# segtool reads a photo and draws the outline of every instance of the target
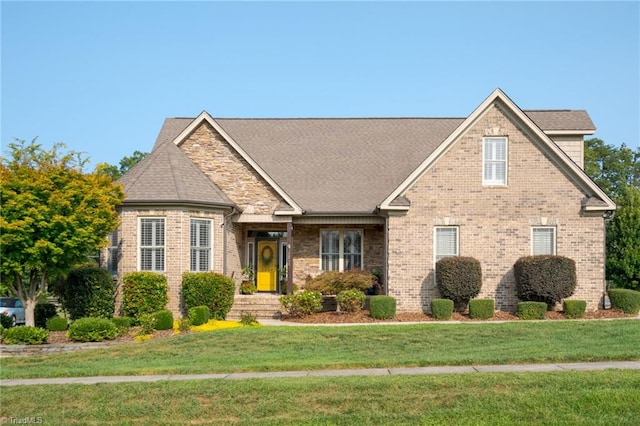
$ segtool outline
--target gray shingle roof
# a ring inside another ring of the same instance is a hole
[[[214,119],[300,207],[309,213],[370,213],[446,139],[465,119],[459,118],[311,118],[307,119]],[[586,112],[566,110],[524,111],[543,131],[574,130],[593,130],[594,126]],[[177,155],[165,147],[192,122],[193,118],[170,118],[165,120],[151,155],[146,160],[165,164],[169,158],[176,160]],[[159,188],[158,174],[170,175],[167,164],[146,166],[159,168],[143,186],[140,181],[130,185],[131,193],[125,188],[128,198],[168,196],[168,190]],[[206,190],[201,188],[204,175],[200,172],[199,184],[190,185],[191,195],[181,194],[177,184],[170,196],[175,197],[221,200],[225,198],[218,188]],[[191,180],[185,175],[182,179],[182,186],[185,190]],[[157,155],[154,161],[151,157],[159,150],[165,153],[163,157]],[[181,170],[185,168],[183,154],[179,163]]]
[[[190,203],[221,206],[233,206],[233,202],[209,179],[196,166],[178,147],[171,143],[164,143],[157,147],[145,158],[127,173],[118,180],[123,185],[126,196],[125,203]]]

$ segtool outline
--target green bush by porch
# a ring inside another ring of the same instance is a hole
[[[304,286],[305,289],[318,292],[324,295],[337,295],[342,291],[354,289],[364,291],[372,286],[373,275],[369,272],[362,270],[350,270],[345,272],[331,271],[327,271],[322,273],[316,277],[309,280]]]
[[[204,305],[209,307],[211,313],[211,317],[218,320],[224,320],[226,316],[233,306],[235,287],[234,281],[229,277],[219,273],[211,272],[184,272],[182,279],[183,297],[185,309],[188,312],[192,307]]]

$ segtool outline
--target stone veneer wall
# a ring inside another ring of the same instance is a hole
[[[219,226],[223,223],[223,212],[219,210],[212,210],[181,208],[140,209],[126,206],[121,209],[119,233],[121,247],[118,268],[118,287],[116,297],[116,313],[120,313],[122,300],[121,281],[124,274],[131,272],[138,271],[138,252],[139,218],[157,217],[165,219],[165,269],[169,290],[169,302],[167,307],[176,315],[181,316],[182,303],[181,299],[182,273],[190,270],[190,219],[212,219],[213,259],[213,271],[223,273],[223,227]],[[228,235],[227,240],[233,242],[234,238]],[[228,254],[234,251],[228,250]]]
[[[602,217],[586,217],[581,215],[581,201],[585,196],[552,161],[515,125],[494,105],[405,193],[412,203],[406,216],[393,216],[389,218],[389,294],[396,298],[399,312],[429,311],[430,300],[439,296],[434,279],[434,225],[459,225],[459,255],[476,257],[482,264],[483,286],[479,297],[496,299],[496,309],[514,310],[517,300],[512,266],[519,257],[530,255],[531,245],[531,227],[535,225],[556,225],[557,243],[557,254],[571,258],[576,262],[578,287],[572,298],[586,300],[590,311],[597,309],[602,294],[604,249],[603,244],[604,221]],[[508,175],[506,187],[482,187],[483,136],[508,136]]]
[[[273,214],[280,204],[285,202],[270,186],[208,123],[204,123],[196,129],[180,146],[183,151],[230,199],[236,203],[243,212],[254,214]]]

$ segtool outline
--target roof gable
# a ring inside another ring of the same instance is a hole
[[[419,165],[413,172],[384,199],[379,208],[385,210],[407,210],[408,206],[393,200],[403,196],[408,189],[436,162],[440,159],[457,140],[462,135],[494,104],[499,104],[504,112],[517,121],[523,124],[522,130],[540,142],[542,148],[549,153],[559,167],[565,170],[582,191],[589,196],[597,196],[603,203],[591,203],[585,206],[585,210],[615,210],[615,204],[585,173],[582,169],[573,162],[527,114],[522,110],[500,89],[496,89]],[[546,115],[542,112],[529,111],[530,115],[537,116],[539,120],[547,120],[545,124],[551,126],[558,116],[558,111],[554,111],[555,116]],[[589,126],[583,119],[579,126]],[[575,123],[573,127],[579,127]]]

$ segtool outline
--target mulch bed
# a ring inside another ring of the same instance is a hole
[[[397,313],[393,319],[383,320],[379,320],[371,318],[368,310],[362,310],[356,313],[336,312],[322,312],[304,318],[282,317],[283,321],[314,324],[341,323],[373,323],[396,322],[424,322],[435,321],[435,319],[429,315],[422,313]],[[592,312],[586,312],[584,319],[604,319],[631,318],[635,317],[634,315],[626,314],[621,311],[613,309],[607,310],[600,310]],[[507,312],[497,311],[492,318],[484,321],[523,321],[513,313]],[[471,322],[480,320],[470,319],[468,313],[462,313],[454,312],[450,321],[466,321]],[[562,312],[550,311],[546,313],[545,320],[565,320],[567,319]]]

